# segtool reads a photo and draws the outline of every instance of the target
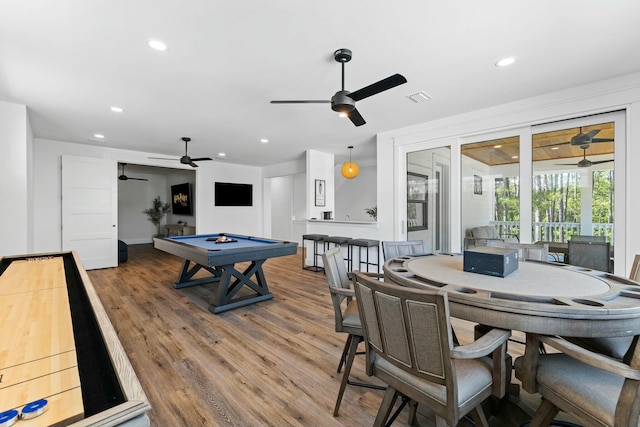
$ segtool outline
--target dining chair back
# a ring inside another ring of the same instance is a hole
[[[408,241],[382,241],[383,257],[385,261],[389,259],[405,255],[410,255],[415,254],[417,255],[426,253],[425,244],[424,240],[412,240]]]
[[[572,236],[571,236],[570,240],[576,242],[596,242],[603,243],[607,241],[605,236],[583,235],[574,235]]]
[[[640,281],[640,254],[636,254],[630,271],[629,278],[630,280],[639,281]]]
[[[607,272],[610,270],[610,244],[607,242],[585,241],[574,241],[573,239],[568,241],[569,263],[572,265],[578,266],[600,271]]]
[[[343,395],[348,384],[376,388],[382,388],[368,384],[349,382],[349,376],[357,350],[358,345],[363,339],[362,328],[357,304],[354,298],[354,292],[351,279],[349,278],[340,246],[338,246],[322,254],[323,265],[327,280],[334,311],[336,332],[348,333],[338,366],[337,372],[339,373],[344,365],[344,370],[334,410],[334,416],[338,415]]]
[[[367,364],[367,374],[375,376],[389,384],[373,426],[389,425],[398,412],[389,419],[396,400],[400,396],[403,401],[402,407],[410,402],[409,424],[414,425],[417,404],[424,404],[434,412],[437,426],[448,425],[454,427],[463,416],[470,413],[477,425],[488,426],[480,403],[492,395],[504,393],[496,383],[500,381],[500,374],[493,363],[502,366],[505,360],[506,342],[511,332],[493,329],[477,341],[467,346],[455,346],[451,326],[447,293],[443,291],[433,291],[410,288],[387,282],[380,282],[356,272],[354,286],[362,322],[366,348]],[[490,353],[493,359],[485,358]]]

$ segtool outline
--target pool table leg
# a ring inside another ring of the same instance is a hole
[[[262,301],[268,300],[274,297],[269,291],[262,267],[266,260],[257,260],[252,262],[243,272],[238,271],[233,264],[221,266],[217,267],[222,273],[215,301],[209,306],[209,310],[214,313],[218,313]],[[251,295],[236,297],[237,292],[245,285],[249,287],[256,293]],[[256,282],[251,280],[254,275],[256,278]],[[231,278],[235,278],[232,284]]]

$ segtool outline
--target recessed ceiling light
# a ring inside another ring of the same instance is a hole
[[[109,109],[113,112],[122,113],[123,111],[124,110],[120,107],[113,106]]]
[[[495,145],[494,147],[495,149],[502,148],[502,145]]]
[[[558,147],[552,147],[551,150],[557,150],[560,148]]]
[[[517,156],[512,156],[512,159],[517,159],[520,157],[516,155]]]
[[[269,142],[270,141],[266,138],[261,138],[260,141],[261,143],[265,144]]]
[[[94,134],[94,137],[99,139],[103,139],[106,137],[102,134]]]
[[[511,65],[516,61],[516,57],[507,57],[505,58],[504,58],[495,63],[496,66],[499,67],[505,67]]]
[[[219,152],[218,155],[218,157],[225,157],[226,155],[227,154],[223,152]]]
[[[167,49],[167,45],[161,41],[157,40],[148,40],[148,45],[152,48],[159,51],[166,51]]]

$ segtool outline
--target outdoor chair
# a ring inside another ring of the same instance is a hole
[[[355,291],[363,326],[367,360],[367,373],[389,384],[373,426],[390,425],[407,403],[410,403],[409,424],[415,425],[417,404],[425,405],[435,413],[437,426],[455,426],[463,416],[470,414],[477,426],[488,426],[481,404],[491,396],[504,397],[504,390],[501,386],[501,371],[504,367],[507,338],[511,335],[509,331],[494,329],[473,343],[461,346],[454,345],[451,326],[447,293],[443,291],[433,291],[410,288],[386,282],[380,282],[360,273],[355,273]],[[392,416],[391,412],[398,397],[402,398],[402,403]]]
[[[527,260],[544,261],[548,261],[548,244],[534,244],[516,243],[500,241],[488,241],[486,246],[514,249],[518,250],[518,255],[519,259]]]
[[[323,265],[329,286],[335,317],[335,331],[348,334],[347,339],[339,363],[337,371],[339,373],[344,365],[344,370],[334,410],[334,416],[338,415],[343,395],[347,385],[353,385],[380,389],[381,387],[349,381],[349,376],[357,350],[358,344],[364,339],[357,304],[354,298],[354,292],[351,281],[348,276],[345,264],[340,247],[336,247],[322,254]]]
[[[572,265],[578,266],[595,270],[606,272],[610,271],[610,244],[607,242],[585,241],[573,240],[574,239],[568,241],[569,263]]]
[[[500,235],[497,229],[494,226],[488,225],[486,226],[474,227],[468,230],[464,239],[464,249],[468,249],[483,246],[487,246],[488,241],[496,241],[517,243],[519,238],[515,235]]]
[[[385,261],[392,258],[407,255],[421,255],[426,253],[425,244],[423,240],[413,240],[409,241],[382,241],[383,257]]]

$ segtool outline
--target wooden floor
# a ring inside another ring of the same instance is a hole
[[[129,261],[116,268],[89,271],[89,275],[141,382],[152,408],[149,414],[152,426],[366,426],[372,425],[384,391],[347,386],[339,417],[331,416],[341,377],[335,370],[347,335],[335,333],[333,311],[324,274],[302,270],[299,255],[270,259],[264,264],[265,274],[275,299],[216,315],[207,310],[216,285],[210,284],[177,290],[172,287],[181,266],[181,259],[154,249],[151,245],[129,245]],[[521,409],[537,405],[537,398],[521,391],[520,398],[510,398],[515,404],[489,421],[492,427],[517,427],[525,414]],[[377,382],[364,373],[364,357],[358,357],[352,371],[352,378],[366,382]],[[471,325],[457,321],[454,326],[462,342],[471,338]],[[420,426],[435,425],[427,411],[421,408]],[[509,348],[515,357],[524,348],[516,343]],[[406,425],[406,410],[395,425]]]

